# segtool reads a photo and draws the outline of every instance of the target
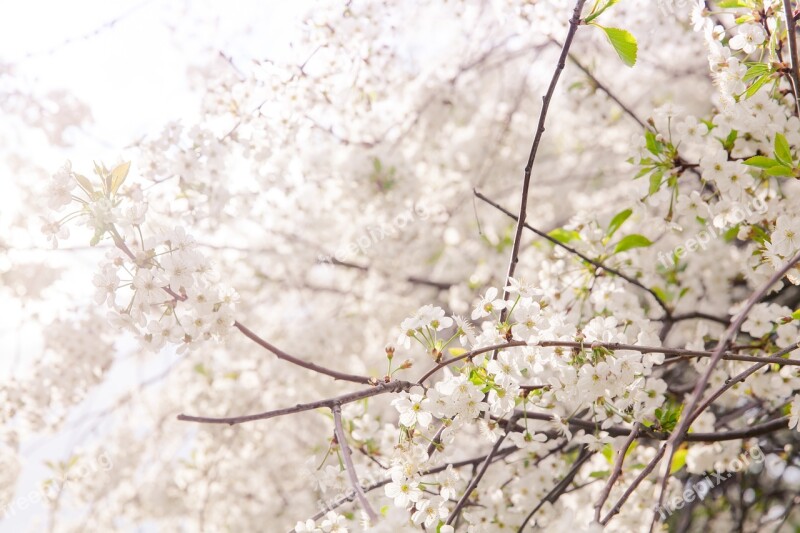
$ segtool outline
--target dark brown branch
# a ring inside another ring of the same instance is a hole
[[[352,459],[351,451],[346,439],[346,435],[343,428],[341,414],[341,405],[337,403],[332,406],[332,411],[334,418],[334,423],[336,438],[342,452],[344,463],[354,491],[363,509],[371,520],[373,526],[377,521],[378,517],[368,500],[360,484]]]
[[[665,318],[671,317],[671,310],[655,291],[647,287],[634,278],[606,265],[599,261],[591,258],[580,252],[574,248],[556,239],[544,232],[524,222],[523,226],[543,238],[555,245],[578,257],[584,261],[596,267],[617,276],[626,281],[650,294],[665,313]],[[475,196],[515,220],[519,220],[519,218],[511,212],[501,206],[478,191],[474,190]]]
[[[483,462],[481,466],[468,485],[464,493],[446,520],[446,524],[449,525],[457,518],[467,503],[471,494],[476,488],[485,474],[493,459],[497,454],[508,433],[507,431],[504,435],[500,436]],[[513,423],[516,419],[517,415],[513,415],[509,422]]]
[[[724,432],[692,433],[687,434],[684,440],[688,442],[721,442],[763,435],[788,427],[788,416],[743,429]],[[593,432],[598,428],[598,422],[576,418],[570,418],[565,421],[574,429],[581,429]],[[666,441],[671,434],[641,428],[639,437],[653,440]],[[630,427],[612,426],[604,429],[611,437],[629,436],[632,430]],[[524,415],[529,419],[544,421],[553,421],[552,414],[532,412],[528,411]],[[518,411],[514,413],[521,417],[523,412]],[[525,428],[517,424],[518,429],[522,430]]]
[[[507,343],[480,348],[443,361],[438,364],[416,381],[420,385],[439,370],[456,362],[491,351],[523,346],[542,347],[562,347],[583,350],[583,349],[602,348],[612,351],[623,350],[635,351],[643,354],[654,353],[661,353],[679,358],[692,357],[710,357],[714,354],[709,351],[703,351],[675,348],[651,346],[642,346],[618,343],[601,343],[597,342],[587,343],[572,341],[542,341],[535,343],[527,343],[523,341],[511,341]],[[750,356],[729,352],[722,353],[722,359],[758,363],[770,363],[788,366],[800,366],[800,360],[788,359],[779,356],[789,352],[782,351],[774,356]],[[669,358],[665,363],[674,360]]]
[[[569,58],[592,82],[596,88],[600,89],[603,93],[620,107],[622,111],[640,125],[643,129],[647,129],[647,125],[635,113],[632,109],[625,104],[605,85],[596,78],[593,73],[588,70],[573,54],[569,54]],[[550,40],[557,45],[561,45],[554,39]]]
[[[699,405],[691,416],[690,424],[718,398],[728,390],[754,373],[768,364],[768,362],[759,362],[737,375],[726,380],[725,384],[716,391]],[[775,358],[797,349],[800,343],[794,343],[775,354]]]
[[[620,449],[610,477],[604,488],[602,493],[595,505],[595,521],[600,522],[602,507],[608,498],[613,487],[617,480],[621,475],[624,462],[628,450],[639,434],[641,428],[641,424],[637,422],[633,427],[628,437]]]
[[[786,275],[800,260],[800,251],[790,260],[765,283],[750,296],[745,305],[728,328],[723,336],[718,342],[714,350],[709,363],[697,383],[683,411],[686,415],[681,417],[675,430],[667,441],[666,454],[667,459],[662,467],[661,476],[661,488],[658,501],[658,506],[662,506],[674,454],[676,449],[680,444],[690,428],[692,420],[691,416],[695,411],[705,388],[716,366],[723,357],[725,350],[738,332],[752,309],[767,293],[771,287]]]
[[[436,281],[416,276],[409,276],[405,278],[408,283],[429,286],[441,290],[447,290],[455,284],[455,283]],[[370,267],[346,261],[341,260],[331,257],[329,263],[334,265],[357,270],[364,272],[368,272]]]
[[[787,37],[790,53],[790,80],[795,100],[795,109],[796,113],[800,113],[800,63],[798,60],[798,50],[796,36],[796,21],[791,0],[783,0],[784,11],[787,27]]]
[[[655,457],[651,461],[640,473],[617,501],[610,511],[605,516],[599,523],[604,526],[617,514],[618,514],[625,502],[641,483],[653,470],[663,456],[666,448],[666,443],[659,448],[659,450]]]
[[[452,358],[441,362],[434,367],[416,381],[420,385],[439,370],[455,362],[482,354],[488,352],[513,347],[525,346],[529,344],[523,341],[522,341],[511,341],[507,343],[476,349]]]
[[[333,377],[335,379],[364,384],[375,384],[377,380],[364,376],[352,375],[323,367],[314,363],[307,362],[290,355],[276,347],[236,320],[232,325],[257,344],[272,353],[280,359],[315,372]],[[137,259],[113,225],[109,232],[116,246],[124,253],[135,263]],[[187,296],[176,293],[170,286],[166,286],[161,289],[177,301],[185,301]]]
[[[450,465],[454,468],[461,468],[465,466],[473,466],[484,461],[488,455],[482,455],[477,457],[438,466],[420,473],[421,476],[431,475],[445,471]],[[355,498],[355,493],[353,491],[347,495],[340,498],[334,502],[326,505],[324,510],[311,517],[312,520],[317,520],[325,515],[328,510],[334,510],[351,501]],[[517,450],[516,446],[512,445],[501,449],[494,455],[494,461],[501,459]],[[391,477],[377,482],[376,482],[364,488],[367,493],[384,486],[391,482]],[[288,533],[295,533],[294,528]]]
[[[531,178],[532,169],[545,127],[545,121],[553,95],[561,73],[565,67],[566,59],[576,31],[581,22],[581,14],[586,0],[577,0],[572,17],[569,22],[569,27],[556,68],[553,74],[547,91],[543,98],[543,105],[539,116],[537,128],[526,167],[525,168],[519,212],[506,281],[514,276],[520,250],[522,230],[525,224],[527,212],[528,195]],[[505,308],[501,312],[500,321],[504,322],[507,312]],[[504,300],[508,299],[509,293],[504,289]]]
[[[233,417],[224,417],[220,418],[195,416],[180,414],[177,419],[183,421],[216,424],[225,424],[232,425],[259,420],[264,420],[277,417],[322,408],[332,408],[336,405],[341,405],[354,402],[362,399],[386,393],[394,393],[408,390],[414,384],[404,381],[396,380],[388,383],[381,383],[372,388],[314,402],[303,404],[298,404],[292,407],[275,410],[249,415]]]
[[[582,448],[578,457],[575,462],[567,473],[530,512],[520,526],[517,533],[522,533],[525,527],[535,514],[545,503],[549,503],[553,504],[566,490],[572,482],[582,466],[587,461],[592,457],[593,452],[589,452],[586,448]]]
[[[320,374],[328,375],[334,379],[364,384],[375,384],[375,379],[370,377],[354,375],[341,372],[318,365],[314,363],[308,362],[292,356],[281,350],[262,338],[241,323],[237,321],[233,325],[247,337],[260,346],[274,354],[278,358]]]

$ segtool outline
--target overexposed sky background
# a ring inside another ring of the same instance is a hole
[[[56,0],[34,0],[16,2],[4,1],[0,21],[0,123],[14,124],[2,99],[4,83],[27,94],[42,94],[61,89],[90,106],[92,121],[66,132],[67,146],[53,145],[45,136],[11,126],[0,133],[0,175],[0,223],[6,224],[16,214],[26,215],[18,190],[21,183],[35,175],[12,171],[7,158],[11,153],[52,172],[68,158],[79,168],[90,168],[92,160],[113,161],[124,156],[126,146],[146,135],[158,134],[165,123],[179,119],[190,124],[197,116],[202,88],[192,86],[189,70],[210,64],[223,52],[238,67],[246,69],[248,59],[281,58],[289,54],[299,20],[307,11],[311,1],[239,0],[234,2],[147,0],[83,0],[67,2]],[[0,301],[0,376],[23,373],[37,355],[42,345],[34,328],[25,327],[25,312],[12,303]],[[57,436],[44,436],[22,445],[23,473],[17,488],[17,499],[36,491],[48,473],[42,462],[49,459],[65,459],[91,426],[76,423]],[[115,365],[109,380],[74,412],[73,423],[109,405],[120,392],[161,373],[175,358],[157,358],[145,369],[124,355],[136,347],[134,342],[120,347],[122,362]],[[66,261],[92,269],[102,251],[58,252],[33,250],[12,253],[15,261],[36,262],[67,253]],[[42,505],[33,505],[4,520],[0,517],[0,532],[38,530],[47,517]],[[43,238],[31,232],[29,246],[42,246]],[[94,288],[83,279],[78,285],[90,295]],[[11,267],[0,258],[0,271]],[[55,313],[61,300],[50,301]]]

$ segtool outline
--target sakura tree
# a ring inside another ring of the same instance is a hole
[[[35,314],[44,340],[24,371],[14,373],[2,385],[1,504],[7,516],[27,497],[15,492],[23,442],[79,425],[83,434],[70,453],[53,458],[41,497],[48,512],[34,527],[56,531],[784,531],[800,526],[800,60],[798,59],[796,20],[800,6],[789,0],[657,1],[323,2],[310,9],[285,60],[262,57],[243,66],[219,54],[199,73],[204,91],[197,121],[168,121],[161,130],[119,148],[117,161],[93,162],[92,154],[77,153],[48,179],[26,185],[39,227],[57,250],[88,246],[94,267],[66,257],[78,285],[93,290],[60,302],[56,313]],[[69,413],[94,397],[112,398],[110,405],[86,419],[76,420]],[[164,368],[151,378],[126,382],[113,372],[132,361],[133,368]],[[52,293],[14,295],[34,307],[53,309]],[[12,230],[3,252],[14,263]]]

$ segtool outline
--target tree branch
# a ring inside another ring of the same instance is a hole
[[[588,452],[587,448],[582,448],[578,457],[575,462],[567,473],[529,513],[518,529],[517,533],[522,533],[525,527],[535,514],[544,504],[548,502],[552,504],[561,496],[571,483],[584,463],[592,457],[593,452]]]
[[[705,371],[701,376],[696,385],[689,400],[686,404],[683,411],[686,415],[680,419],[676,428],[666,443],[667,458],[661,472],[661,488],[658,501],[658,506],[663,505],[663,500],[675,450],[680,444],[690,428],[692,421],[691,416],[695,411],[704,390],[718,362],[722,359],[726,348],[738,332],[752,309],[767,293],[771,287],[785,276],[800,260],[800,251],[790,260],[765,283],[750,296],[744,307],[738,314],[716,346]],[[655,523],[655,516],[651,528]]]
[[[451,464],[453,468],[461,468],[465,466],[472,466],[482,462],[486,459],[488,454],[464,460],[438,466],[421,473],[420,475],[424,476],[431,475],[445,471]],[[355,498],[355,492],[352,492],[325,506],[327,507],[310,518],[315,521],[324,516],[328,510],[334,510],[351,501]],[[493,456],[495,461],[504,457],[517,450],[516,446],[512,445],[501,449]],[[387,478],[376,482],[364,488],[366,493],[384,486],[391,482],[391,478]],[[289,533],[296,533],[293,528]]]
[[[298,404],[292,407],[269,411],[256,414],[233,417],[221,417],[223,418],[195,416],[179,414],[177,420],[213,424],[223,424],[234,425],[259,420],[263,420],[296,413],[322,408],[332,408],[337,405],[341,405],[354,402],[362,399],[386,393],[406,391],[414,384],[404,381],[397,380],[387,383],[381,383],[372,388],[314,402],[303,404]]]
[[[354,375],[341,372],[318,365],[314,363],[304,361],[296,357],[290,355],[273,345],[259,336],[240,322],[235,321],[234,326],[247,337],[260,346],[272,353],[277,357],[293,364],[320,374],[327,375],[338,380],[347,381],[364,384],[372,384],[377,383],[375,379],[370,377]]]
[[[352,460],[351,451],[347,442],[341,419],[341,405],[337,403],[332,406],[332,410],[334,418],[335,432],[337,440],[342,452],[346,469],[354,491],[363,509],[370,519],[372,526],[377,522],[378,517],[368,500],[361,486]]]
[[[576,256],[599,269],[601,269],[615,275],[650,294],[665,313],[665,318],[671,317],[671,311],[667,305],[656,292],[644,285],[636,279],[621,272],[585,255],[574,248],[566,244],[561,242],[544,232],[524,222],[522,226],[532,231],[539,236],[547,240],[557,246]],[[515,220],[519,221],[519,217],[515,215],[478,191],[474,190],[475,196]]]
[[[794,14],[791,0],[783,0],[784,11],[787,27],[787,37],[790,53],[790,79],[795,100],[795,111],[800,114],[800,63],[798,60],[798,50],[796,38],[796,20]]]
[[[485,474],[494,457],[498,452],[508,433],[508,431],[498,438],[489,454],[487,455],[480,468],[467,487],[455,507],[446,520],[446,524],[449,525],[458,517],[466,504],[471,494],[475,489]],[[513,415],[508,421],[513,423],[516,419],[517,415]]]
[[[536,132],[525,170],[517,225],[515,233],[506,281],[514,276],[517,263],[521,241],[522,230],[524,226],[527,212],[528,195],[532,169],[545,127],[545,122],[547,114],[559,77],[565,66],[567,56],[575,34],[581,21],[580,17],[586,0],[577,0],[572,17],[569,22],[569,29],[558,62],[543,100],[543,105],[540,114]],[[500,321],[504,322],[507,312],[505,308],[501,312]],[[508,300],[509,292],[504,289],[504,300]]]
[[[601,494],[595,505],[595,521],[600,522],[602,508],[618,478],[621,476],[623,464],[628,450],[640,433],[641,425],[638,421],[633,427],[628,437],[618,452],[618,455],[614,465],[612,473]]]

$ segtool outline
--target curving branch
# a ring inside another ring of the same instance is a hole
[[[387,383],[381,383],[372,388],[314,402],[303,404],[298,404],[292,407],[269,411],[256,414],[233,417],[205,417],[180,414],[177,419],[181,421],[197,422],[201,423],[234,425],[252,421],[263,420],[296,413],[323,408],[331,408],[381,394],[406,391],[414,384],[404,381],[397,380]]]
[[[302,360],[287,353],[273,345],[236,320],[233,326],[258,345],[272,353],[280,359],[314,372],[332,377],[338,380],[347,381],[364,384],[374,384],[378,382],[373,378],[344,373]],[[136,264],[136,256],[129,248],[116,228],[112,226],[109,232],[117,248],[127,255]],[[161,288],[177,302],[186,300],[186,296],[178,293],[168,286]]]
[[[314,372],[332,377],[337,380],[346,381],[363,384],[373,384],[377,381],[370,377],[355,375],[337,371],[314,363],[308,362],[288,354],[270,343],[259,336],[240,322],[236,321],[233,326],[258,345],[272,353],[280,359]]]

